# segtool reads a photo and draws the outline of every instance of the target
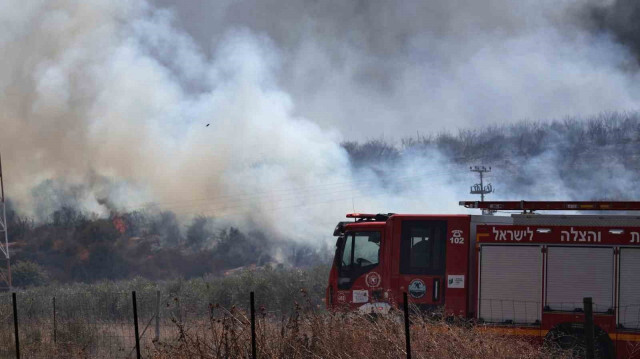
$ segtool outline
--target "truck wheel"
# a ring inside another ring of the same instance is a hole
[[[572,358],[586,358],[586,343],[584,329],[581,323],[564,323],[555,327],[546,334],[544,341],[546,346],[552,349],[552,351],[558,350],[570,353]],[[615,359],[615,355],[613,343],[605,331],[596,326],[594,335],[595,353],[595,358],[600,359]]]

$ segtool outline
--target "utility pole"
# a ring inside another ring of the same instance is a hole
[[[484,173],[491,172],[491,167],[487,168],[484,166],[473,166],[475,167],[470,167],[470,171],[478,173],[480,178],[480,184],[475,184],[471,187],[470,194],[480,194],[481,198],[481,202],[484,202],[484,196],[493,192],[492,184],[484,185],[483,177]]]
[[[481,202],[484,202],[484,195],[494,192],[493,188],[491,184],[484,186],[484,173],[491,172],[491,167],[487,168],[484,166],[473,166],[475,167],[470,167],[470,171],[478,173],[480,178],[480,183],[475,184],[471,186],[470,193],[473,194],[480,194],[481,198]],[[482,214],[490,215],[494,213],[494,211],[488,210],[483,209]]]
[[[2,165],[1,154],[0,157],[0,226],[0,250],[4,255],[6,259],[7,271],[4,273],[0,272],[0,279],[3,279],[7,284],[9,290],[11,290],[12,284],[11,271],[9,250],[8,237],[8,231],[6,215],[6,206],[5,199],[3,178],[2,169]],[[4,243],[1,242],[4,240]]]

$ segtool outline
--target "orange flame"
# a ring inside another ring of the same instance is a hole
[[[116,216],[116,217],[113,218],[113,224],[117,231],[121,234],[125,234],[126,230],[126,225],[124,221],[121,217]]]

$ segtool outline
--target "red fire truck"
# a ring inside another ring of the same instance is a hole
[[[347,214],[354,222],[340,222],[333,233],[338,237],[334,263],[330,273],[326,302],[330,309],[346,308],[368,312],[385,312],[403,303],[403,293],[408,293],[409,302],[426,310],[439,311],[450,317],[467,317],[485,329],[555,341],[563,347],[574,345],[584,338],[583,298],[592,297],[597,351],[602,358],[640,358],[640,215],[631,215],[628,211],[640,211],[640,202],[518,202],[460,202],[461,206],[489,211],[515,211],[510,216],[498,215]],[[586,210],[598,211],[590,215],[574,213]],[[548,211],[564,211],[557,215]],[[615,211],[604,215],[602,211]]]

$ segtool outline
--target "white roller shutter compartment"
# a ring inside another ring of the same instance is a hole
[[[640,329],[640,277],[640,249],[636,248],[624,248],[620,250],[620,267],[619,312],[619,323],[625,328],[629,328]]]
[[[583,309],[583,297],[592,297],[593,303],[593,311],[598,312],[605,312],[613,308],[614,262],[613,249],[597,247],[559,247],[549,246],[547,257],[547,271],[546,304],[551,310],[573,311],[578,308]]]
[[[517,246],[481,246],[481,255],[479,317],[488,322],[501,323],[505,322],[522,323],[533,323],[541,319],[542,257],[541,248],[537,246]]]

